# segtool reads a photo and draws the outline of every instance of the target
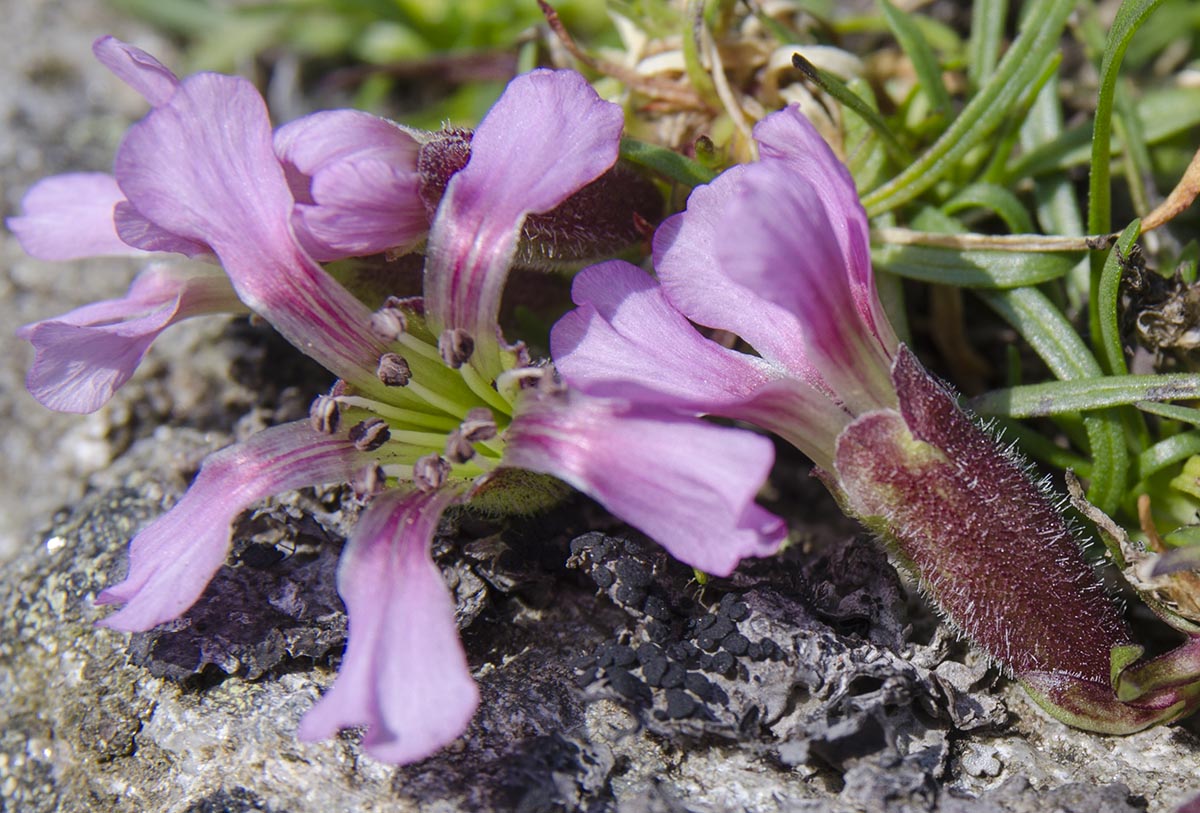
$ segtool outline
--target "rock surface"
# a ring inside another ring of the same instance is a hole
[[[237,812],[558,810],[721,813],[726,811],[1169,812],[1200,790],[1200,723],[1191,722],[1123,738],[1088,736],[1047,719],[1013,686],[944,634],[871,544],[854,539],[817,486],[799,474],[776,483],[774,497],[800,531],[801,544],[778,561],[750,563],[730,579],[695,585],[693,574],[580,500],[537,520],[502,528],[462,514],[444,522],[436,553],[458,600],[459,621],[484,702],[465,737],[423,764],[396,769],[365,758],[353,732],[317,745],[295,742],[296,722],[332,681],[344,637],[344,617],[332,583],[337,553],[357,508],[340,489],[286,495],[240,518],[230,562],[190,614],[163,630],[131,637],[96,628],[93,597],[123,573],[125,545],[134,532],[180,495],[205,454],[265,424],[297,415],[325,381],[263,329],[216,320],[179,326],[159,341],[134,381],[95,417],[59,416],[37,406],[20,386],[31,354],[9,336],[0,337],[0,406],[6,421],[0,491],[0,679],[0,813],[119,811]],[[13,214],[25,187],[46,173],[107,168],[124,127],[144,110],[139,100],[92,64],[89,44],[98,33],[113,32],[170,57],[163,41],[85,0],[32,0],[7,6],[0,89],[0,172],[5,216]],[[12,326],[122,292],[137,265],[110,261],[65,265],[28,260],[8,235],[0,235],[0,306]]]

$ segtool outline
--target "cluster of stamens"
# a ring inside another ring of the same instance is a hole
[[[496,382],[482,382],[467,363],[475,350],[474,338],[463,329],[444,330],[435,342],[425,329],[421,300],[391,297],[371,316],[370,329],[391,348],[379,357],[376,372],[379,381],[396,396],[392,398],[378,390],[366,395],[340,381],[329,393],[315,398],[309,411],[312,430],[331,436],[343,431],[358,451],[375,453],[379,456],[352,478],[351,487],[364,500],[386,488],[389,477],[409,481],[423,491],[439,489],[452,479],[470,481],[490,471],[498,463],[503,447],[502,431],[513,413],[510,399],[497,390]],[[517,384],[514,392],[546,379],[547,384],[556,377],[546,375],[547,368],[520,367],[506,372],[502,377]]]

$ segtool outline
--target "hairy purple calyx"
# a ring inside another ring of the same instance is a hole
[[[663,214],[663,197],[652,181],[630,167],[617,163],[548,212],[531,214],[526,217],[514,262],[518,266],[539,268],[561,264],[570,264],[611,255],[643,239]],[[451,128],[430,135],[420,148],[417,160],[419,195],[431,222],[452,176],[466,165],[471,155],[472,130]]]
[[[957,406],[950,392],[926,372],[907,349],[901,347],[891,373],[900,407],[862,414],[844,430],[837,442],[833,476],[823,475],[848,511],[881,535],[955,627],[1018,677],[1039,704],[1058,719],[1079,727],[1112,733],[1130,732],[1183,715],[1200,704],[1200,639],[1194,638],[1170,654],[1138,664],[1143,649],[1134,644],[1118,608],[1084,558],[1073,534],[1043,487],[1031,480],[1026,465],[1010,451],[1004,451]]]

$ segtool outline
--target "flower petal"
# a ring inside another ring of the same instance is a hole
[[[896,404],[889,374],[891,357],[859,315],[843,258],[828,217],[816,191],[772,162],[759,162],[745,168],[721,224],[717,228],[716,256],[725,275],[793,313],[800,329],[808,360],[831,390],[856,413]]]
[[[36,355],[25,382],[31,394],[42,404],[56,411],[82,413],[98,410],[133,373],[153,340],[167,327],[189,317],[206,313],[239,312],[245,310],[222,274],[180,274],[161,266],[151,266],[135,280],[124,298],[89,304],[63,315],[21,327],[16,336],[32,342]]]
[[[525,215],[548,211],[600,175],[616,161],[623,118],[620,106],[601,100],[583,77],[572,71],[537,70],[514,79],[474,133],[469,163],[451,178],[430,232],[424,299],[436,334],[448,329],[464,329],[476,340],[471,365],[492,379],[502,370],[497,322],[501,296]]]
[[[579,308],[565,315],[552,329],[551,347],[556,366],[570,384],[594,396],[623,398],[697,412],[723,414],[723,407],[743,402],[757,389],[778,374],[764,361],[723,347],[701,335],[667,300],[659,284],[639,268],[623,261],[611,261],[589,267],[575,276],[571,296]]]
[[[823,206],[829,223],[840,247],[858,311],[885,350],[892,351],[898,342],[879,301],[870,260],[868,222],[852,176],[796,104],[768,116],[754,127],[754,137],[759,142],[761,161],[766,162],[778,161],[786,163],[790,171],[816,193]]]
[[[175,74],[155,58],[146,52],[110,36],[105,36],[96,40],[93,45],[93,52],[96,58],[116,76],[144,97],[155,108],[166,103],[179,85],[179,80]]]
[[[130,545],[128,574],[122,582],[103,591],[97,598],[97,604],[125,603],[121,610],[99,622],[102,626],[124,631],[145,630],[182,615],[197,599],[229,553],[232,522],[240,512],[261,498],[292,489],[347,480],[371,460],[370,455],[356,450],[350,439],[314,433],[306,420],[267,429],[245,441],[208,456],[188,491],[174,507],[136,535]]]
[[[377,497],[359,520],[339,564],[338,585],[349,615],[349,641],[335,685],[302,720],[297,737],[309,741],[326,738],[346,727],[367,726],[363,744],[370,756],[385,762],[403,764],[422,760],[458,737],[467,726],[478,704],[478,690],[470,673],[456,627],[454,601],[429,550],[440,513],[459,496],[454,491],[442,490],[427,493],[390,491]]]
[[[129,201],[139,213],[169,233],[213,247],[243,301],[280,331],[288,340],[344,380],[368,393],[382,390],[374,369],[385,348],[369,331],[370,311],[334,280],[297,246],[290,229],[293,199],[273,149],[271,128],[263,101],[251,84],[239,78],[202,73],[184,81],[168,103],[131,128],[116,157],[116,176]]]
[[[402,250],[421,240],[429,229],[428,215],[420,194],[416,166],[420,143],[411,134],[390,121],[357,111],[342,110],[317,113],[286,125],[275,133],[275,150],[283,162],[298,206],[294,223],[298,239],[311,256],[322,261],[372,254],[394,249]]]
[[[803,333],[796,316],[774,301],[730,278],[721,266],[717,254],[720,227],[732,206],[737,205],[736,192],[744,167],[736,166],[723,173],[710,184],[695,188],[688,200],[686,212],[668,218],[657,229],[653,242],[655,269],[670,302],[691,320],[707,327],[734,332],[752,346],[766,359],[813,383],[821,382],[804,353]]]
[[[126,199],[116,204],[113,215],[117,234],[124,243],[145,251],[157,252],[178,253],[190,258],[211,258],[215,261],[212,248],[202,242],[187,239],[163,229],[138,212]]]
[[[720,427],[694,418],[571,393],[561,398],[528,396],[519,403],[516,416],[508,429],[504,464],[556,476],[604,505],[607,509],[655,539],[679,560],[713,574],[728,575],[742,558],[774,554],[787,534],[785,523],[753,502],[774,461],[774,447],[767,438],[742,430]]]
[[[72,173],[45,178],[29,189],[22,202],[22,215],[8,219],[5,224],[14,233],[25,252],[34,257],[46,260],[69,260],[97,256],[134,256],[143,253],[118,237],[114,222],[114,207],[126,197],[112,176],[104,173]]]

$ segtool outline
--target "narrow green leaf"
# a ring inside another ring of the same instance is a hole
[[[968,46],[968,77],[974,87],[979,87],[994,71],[999,58],[1008,6],[1007,0],[977,0],[971,4],[972,11],[971,30]]]
[[[1141,411],[1171,420],[1200,426],[1200,409],[1175,405],[1152,402],[1139,402],[1134,405]]]
[[[1200,455],[1200,431],[1192,431],[1172,436],[1148,448],[1139,455],[1137,461],[1137,479],[1141,481],[1166,468],[1196,455]]]
[[[951,125],[926,152],[893,179],[863,197],[862,202],[869,215],[873,217],[907,203],[938,182],[969,151],[984,140],[1002,122],[1030,85],[1042,73],[1042,67],[1057,49],[1060,34],[1074,6],[1074,0],[1036,0],[1026,17],[1020,33],[988,81],[970,101]]]
[[[1140,221],[1136,220],[1124,229],[1114,247],[1110,250],[1104,263],[1097,290],[1097,306],[1100,330],[1099,352],[1102,364],[1111,375],[1120,376],[1128,372],[1122,345],[1118,321],[1119,291],[1123,269],[1122,258],[1128,257],[1140,233]]]
[[[972,400],[969,405],[979,414],[1023,418],[1045,416],[1150,402],[1180,400],[1200,398],[1200,374],[1154,374],[1150,375],[1121,375],[1048,382],[1032,385],[1025,385],[989,392]]]
[[[978,207],[990,210],[1003,220],[1011,233],[1022,234],[1034,233],[1035,229],[1025,207],[1017,197],[1007,189],[993,184],[983,183],[976,183],[963,188],[942,206],[942,210],[948,214],[953,215],[965,209]]]
[[[951,285],[988,289],[1005,289],[1033,285],[1062,277],[1078,263],[1082,255],[1077,252],[1063,253],[974,250],[960,250],[918,245],[885,245],[872,248],[873,263],[877,267],[906,278]]]
[[[1161,4],[1163,0],[1124,0],[1109,32],[1101,65],[1097,104],[1093,125],[1087,227],[1090,234],[1108,233],[1111,229],[1111,141],[1114,99],[1121,61],[1131,39],[1142,22]],[[1094,254],[1091,259],[1091,274],[1089,326],[1093,336],[1101,336],[1099,289],[1104,260],[1103,255]]]
[[[879,5],[890,28],[901,48],[911,61],[918,80],[920,90],[926,95],[936,112],[948,115],[952,106],[952,102],[943,82],[940,67],[937,58],[929,44],[911,17],[887,0],[878,0]]]
[[[864,121],[881,137],[883,146],[893,160],[902,165],[910,164],[913,159],[910,153],[897,139],[888,125],[876,111],[843,83],[841,79],[829,72],[817,67],[798,53],[793,53],[792,58],[793,66],[829,95],[856,114]]]
[[[655,145],[628,138],[622,138],[620,144],[620,157],[633,163],[651,170],[667,178],[690,188],[711,182],[718,173],[674,151]]]

